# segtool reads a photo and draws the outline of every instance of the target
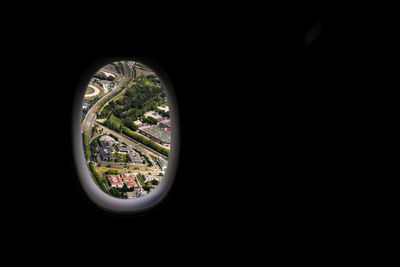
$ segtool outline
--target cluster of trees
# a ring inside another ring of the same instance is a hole
[[[156,118],[149,116],[145,117],[143,117],[142,120],[142,122],[151,124],[156,125],[158,122]]]
[[[113,107],[109,105],[106,105],[102,110],[100,114],[99,113],[97,117],[100,119],[107,118],[111,115],[112,110],[113,112]]]
[[[159,76],[157,76],[154,74],[149,74],[151,75],[147,75],[146,78],[147,79],[153,83],[155,84],[159,84],[160,85],[161,83],[158,77]]]
[[[113,81],[115,78],[116,77],[110,76],[112,75],[108,76],[101,72],[97,72],[94,76],[96,78],[103,80]]]
[[[114,153],[114,162],[128,162],[128,158],[126,154],[120,153]]]
[[[165,117],[169,117],[169,113],[157,108],[158,105],[162,104],[165,94],[161,88],[162,87],[156,85],[158,80],[155,75],[154,75],[149,78],[143,78],[130,88],[128,88],[124,96],[115,101],[111,102],[103,108],[102,112],[98,114],[98,118],[108,118],[112,115],[120,119],[124,120],[123,125],[136,132],[137,126],[132,122],[138,119],[144,120],[146,123],[155,124],[158,122],[155,118],[144,118],[143,116],[147,111],[154,110]],[[123,85],[126,87],[130,80]]]
[[[157,112],[158,113],[162,116],[164,117],[168,117],[169,119],[170,115],[169,112],[163,110],[158,108],[155,109]]]
[[[101,104],[97,110],[97,112],[96,112],[99,118],[103,118],[108,117],[103,114],[102,115],[103,111],[102,109],[105,104],[111,99],[122,91],[126,86],[125,84],[121,87],[122,88],[112,94],[106,98],[102,104]],[[102,110],[101,114],[100,111],[100,110]],[[112,110],[112,107],[111,108]]]
[[[88,136],[88,132],[89,131],[85,130],[83,136],[84,151],[86,159],[89,159],[90,157],[89,141]]]
[[[146,191],[150,191],[151,187],[148,185],[143,185],[142,188]]]
[[[95,155],[96,149],[99,145],[99,142],[97,137],[90,145],[90,149],[91,155],[92,160],[95,160]]]
[[[152,185],[158,185],[159,183],[159,181],[158,181],[154,179],[151,181]]]
[[[144,185],[145,183],[144,178],[141,173],[138,173],[136,177],[138,182],[140,182],[140,184]]]
[[[122,188],[118,188],[118,190],[122,193],[128,192],[132,192],[134,191],[134,187],[128,188],[126,184],[124,184]]]
[[[123,121],[123,125],[127,127],[133,131],[137,131],[138,130],[138,126],[132,121],[134,120],[127,118],[129,119],[124,119]]]
[[[101,179],[99,174],[98,173],[95,169],[94,167],[94,163],[92,162],[90,162],[89,165],[89,170],[95,182],[100,188],[103,192],[107,193],[108,191],[104,183]]]
[[[109,193],[113,196],[117,198],[121,198],[126,199],[127,197],[126,195],[122,193],[117,189],[113,187],[109,190]]]
[[[152,162],[151,162],[147,156],[148,155],[143,155],[143,156],[147,162],[147,166],[151,166],[149,167],[153,166]]]
[[[109,119],[108,119],[104,121],[103,124],[105,126],[112,130],[119,132],[120,132],[120,127],[121,129],[120,125],[119,125],[115,122]]]
[[[133,120],[135,120],[141,116],[146,112],[150,110],[154,110],[163,100],[165,94],[162,88],[147,78],[143,78],[134,85],[127,90],[124,97],[120,98],[117,102],[117,104],[124,106],[121,113],[121,116],[133,116]],[[125,118],[121,117],[119,118]]]
[[[120,174],[119,173],[118,170],[109,169],[107,172],[107,174],[116,175]]]
[[[101,88],[103,88],[103,84],[98,80],[96,79],[95,78],[94,83],[98,84]]]

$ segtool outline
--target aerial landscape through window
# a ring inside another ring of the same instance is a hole
[[[98,70],[91,79],[86,92],[82,109],[81,128],[85,157],[88,169],[95,184],[105,193],[117,198],[126,199],[133,199],[141,197],[152,192],[163,180],[168,163],[168,159],[171,143],[171,126],[168,100],[162,84],[159,78],[150,68],[136,61],[119,61],[107,65]]]

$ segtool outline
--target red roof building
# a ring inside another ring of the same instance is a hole
[[[119,175],[108,175],[108,180],[109,180],[112,187],[117,187],[121,188],[123,187],[123,183]]]
[[[127,188],[136,187],[136,182],[132,180],[128,180],[124,183],[127,185]]]
[[[121,175],[120,173],[121,177],[124,181],[131,180],[135,180],[135,179],[132,173],[121,173]]]

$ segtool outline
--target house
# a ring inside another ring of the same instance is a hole
[[[108,175],[107,177],[111,185],[111,187],[123,188],[123,184],[122,180],[119,175]]]
[[[127,185],[127,189],[128,188],[136,187],[137,186],[135,181],[131,180],[126,181],[125,184]]]
[[[134,175],[131,173],[120,173],[122,180],[124,181],[128,188],[134,187],[138,186],[136,184]]]
[[[120,173],[121,178],[125,181],[130,180],[135,180],[135,178],[132,173]]]

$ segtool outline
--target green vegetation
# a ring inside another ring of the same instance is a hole
[[[118,153],[113,153],[114,157],[114,162],[128,162],[128,158],[126,153],[120,153],[116,152]]]
[[[119,174],[118,170],[110,169],[107,171],[107,174],[118,175]]]
[[[97,72],[93,77],[103,80],[113,81],[116,78],[112,76],[110,76],[112,75],[108,76],[101,72]]]
[[[143,156],[147,162],[147,165],[151,167],[152,166],[153,166],[152,162],[151,162],[147,156],[148,155],[143,155]]]
[[[94,160],[95,160],[95,157],[96,149],[99,145],[99,141],[97,140],[100,138],[97,138],[93,140],[90,144],[91,159]]]
[[[153,117],[150,116],[142,118],[142,122],[151,124],[156,125],[158,123],[157,119],[156,119]]]
[[[89,159],[90,155],[89,142],[88,137],[88,133],[87,131],[88,130],[84,131],[83,138],[84,148],[85,158],[88,159]]]
[[[86,93],[84,94],[90,94],[94,92],[94,89],[91,87],[87,87]]]
[[[99,174],[98,173],[95,169],[94,167],[94,163],[92,162],[90,162],[88,166],[89,166],[89,170],[92,177],[95,182],[100,188],[103,192],[107,193],[108,191],[105,185],[101,179]]]
[[[118,124],[114,122],[109,119],[107,119],[107,120],[102,123],[102,124],[110,129],[115,131],[120,132],[120,128],[121,128],[119,124],[118,126]]]
[[[138,182],[142,185],[146,184],[145,183],[145,180],[141,173],[138,173],[136,177]]]
[[[121,88],[107,97],[99,107],[96,112],[96,113],[98,116],[98,118],[104,118],[108,117],[109,114],[103,114],[102,108],[103,108],[105,104],[118,94],[122,92],[121,91],[125,89],[128,84],[133,80],[131,79],[127,81],[121,87]],[[113,109],[112,105],[111,107],[111,111]],[[102,111],[101,113],[99,112]]]
[[[103,89],[103,85],[99,80],[95,79],[94,82],[95,83],[99,85],[101,89],[102,87]]]
[[[169,112],[163,110],[158,108],[157,108],[154,110],[158,112],[157,113],[164,117],[168,117],[169,119],[170,115]]]
[[[130,118],[133,121],[138,120],[137,119],[142,117],[147,111],[152,110],[156,110],[158,105],[164,104],[165,94],[157,78],[152,78],[153,76],[149,79],[150,74],[148,77],[139,79],[136,83],[128,89],[123,97],[119,98],[116,102],[120,107],[114,109],[113,112],[114,115],[122,119]]]
[[[133,131],[137,131],[138,130],[138,126],[131,120],[133,119],[124,119],[123,121],[123,125],[127,127]]]
[[[145,191],[149,192],[147,191],[150,191],[151,187],[147,185],[143,185],[142,187]]]
[[[134,187],[128,188],[126,184],[124,184],[122,188],[118,188],[119,191],[123,193],[128,192],[132,192],[134,191]]]
[[[109,190],[109,191],[111,195],[117,198],[125,198],[127,197],[123,194],[117,189],[113,187]]]
[[[158,181],[154,179],[151,181],[152,185],[158,185],[159,183],[159,181]]]

